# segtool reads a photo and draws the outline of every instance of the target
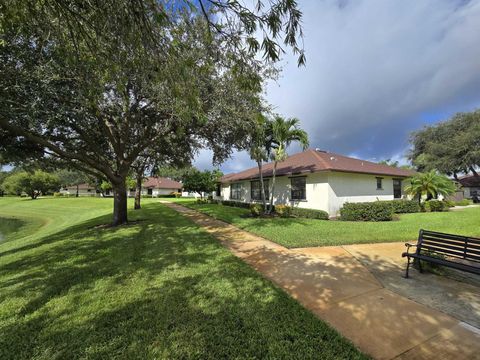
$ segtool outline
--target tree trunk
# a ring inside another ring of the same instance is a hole
[[[141,193],[143,178],[143,171],[142,174],[137,174],[136,181],[135,200],[134,205],[134,209],[136,210],[141,208]]]
[[[272,176],[272,184],[271,189],[270,200],[269,213],[272,213],[273,211],[273,201],[275,186],[276,175],[277,161],[275,161],[274,164]]]
[[[126,224],[128,220],[127,215],[127,196],[125,178],[124,178],[119,182],[113,185],[114,198],[113,221],[113,226],[117,226],[119,225]]]
[[[262,162],[260,161],[257,162],[259,170],[259,175],[261,190],[261,195],[263,206],[263,212],[266,212],[267,208],[266,201],[266,197],[264,183],[262,169]]]
[[[79,184],[77,184],[76,187],[76,197],[79,197]]]

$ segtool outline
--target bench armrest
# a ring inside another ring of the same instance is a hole
[[[413,247],[417,247],[418,245],[416,242],[415,244],[409,243],[405,243],[405,245],[407,248],[407,253],[409,253],[410,248]]]

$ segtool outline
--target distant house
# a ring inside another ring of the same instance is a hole
[[[332,216],[336,216],[345,202],[367,202],[379,200],[390,200],[403,198],[406,179],[414,174],[413,171],[370,162],[320,150],[309,150],[289,156],[285,161],[278,164],[274,198],[274,204],[285,204],[305,208],[318,209],[326,211]],[[216,199],[231,200],[245,202],[261,202],[261,194],[258,168],[254,167],[241,172],[226,175],[221,178],[221,183],[216,193]],[[263,173],[266,189],[270,187],[273,167],[273,163],[264,164]]]
[[[78,192],[79,196],[96,196],[96,190],[95,186],[85,183],[78,185]],[[64,187],[60,191],[60,193],[62,193],[66,195],[76,195],[77,191],[77,185],[72,185]]]
[[[470,198],[470,199],[475,196],[480,198],[480,176],[470,175],[466,175],[468,176],[463,176],[458,178],[458,183],[460,183],[462,187],[465,199],[466,198]]]
[[[160,177],[149,177],[142,183],[142,195],[150,195],[154,196],[163,195],[168,195],[174,192],[182,192],[182,183],[172,180],[168,178]],[[135,192],[135,189],[130,189],[129,196],[134,196]]]

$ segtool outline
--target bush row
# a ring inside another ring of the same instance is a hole
[[[396,214],[409,213],[416,213],[421,211],[420,206],[417,200],[408,200],[402,199],[400,200],[382,201],[382,202],[390,204],[394,213]]]
[[[327,212],[321,210],[300,208],[281,204],[275,206],[274,210],[277,215],[284,218],[294,217],[301,218],[308,218],[315,219],[328,220],[329,216]],[[254,203],[250,205],[250,210],[253,216],[260,216],[263,212],[263,204]]]
[[[444,201],[436,200],[428,200],[430,201],[426,201],[421,204],[421,210],[424,212],[440,212],[447,211],[449,210],[449,206],[448,202]]]
[[[345,203],[340,211],[341,216],[341,220],[350,221],[389,221],[393,220],[394,213],[392,204],[388,201],[377,201],[373,202]]]
[[[223,200],[218,202],[222,204],[222,205],[234,207],[244,208],[249,209],[250,207],[250,203],[241,202],[239,201],[227,200]]]

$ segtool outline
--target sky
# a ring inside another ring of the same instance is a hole
[[[373,161],[392,159],[405,163],[410,132],[448,118],[457,112],[473,110],[480,107],[480,0],[465,1],[429,0],[406,1],[402,0],[298,0],[303,14],[303,24],[307,62],[306,67],[297,67],[295,55],[287,54],[281,64],[283,71],[279,80],[268,84],[265,96],[276,112],[285,117],[300,118],[302,128],[308,132],[311,147]],[[236,172],[255,165],[245,152],[237,152],[219,168],[225,173]],[[208,150],[200,152],[194,165],[201,169],[212,169],[212,154]],[[301,150],[293,145],[289,150],[290,155]]]

